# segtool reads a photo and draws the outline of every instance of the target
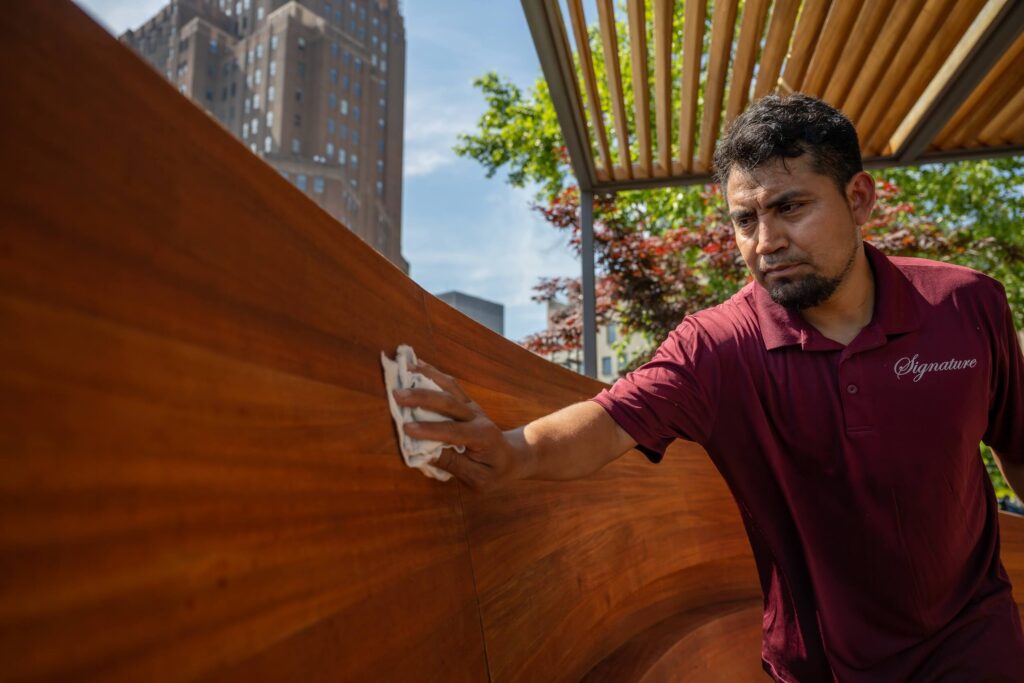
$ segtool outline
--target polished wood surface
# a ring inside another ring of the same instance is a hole
[[[511,427],[596,393],[601,385],[548,363],[490,332],[428,294],[303,195],[66,0],[13,4],[0,28],[0,81],[13,100],[0,110],[5,132],[0,233],[0,674],[0,681],[399,681],[754,680],[759,674],[760,593],[746,537],[728,490],[700,448],[677,443],[658,467],[633,452],[586,480],[567,483],[524,482],[486,496],[426,478],[401,463],[377,357],[404,342],[457,378],[502,427]],[[1024,529],[1014,520],[1005,527],[1005,558],[1019,584],[1024,582]]]

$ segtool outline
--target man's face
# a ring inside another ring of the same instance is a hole
[[[861,243],[860,226],[868,217],[857,206],[856,188],[864,184],[866,176],[852,180],[845,194],[840,192],[833,179],[814,172],[809,158],[807,154],[795,159],[777,160],[750,171],[734,168],[728,177],[727,198],[738,246],[750,271],[758,283],[765,287],[774,301],[795,311],[811,308],[827,301],[851,271]],[[870,200],[873,205],[873,183]]]

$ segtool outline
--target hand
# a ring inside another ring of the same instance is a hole
[[[462,454],[450,448],[443,449],[440,458],[432,464],[450,473],[474,490],[482,491],[492,489],[508,481],[525,477],[525,453],[515,445],[462,389],[454,378],[421,361],[409,369],[432,379],[443,390],[416,389],[394,390],[395,401],[401,406],[426,409],[451,418],[451,422],[411,422],[404,425],[405,432],[414,438],[432,440],[466,447]]]

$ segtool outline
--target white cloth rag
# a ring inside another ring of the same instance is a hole
[[[418,372],[413,372],[409,368],[417,363],[413,349],[407,345],[400,345],[397,349],[395,360],[389,359],[385,353],[381,352],[381,363],[383,367],[388,401],[397,432],[402,455],[407,466],[420,469],[426,476],[443,481],[451,479],[451,474],[432,465],[440,456],[444,448],[453,448],[460,453],[465,450],[463,446],[456,446],[436,441],[415,439],[404,432],[403,425],[407,422],[431,422],[450,421],[450,418],[425,409],[399,406],[393,397],[394,389],[430,389],[440,391],[441,389],[434,381]]]

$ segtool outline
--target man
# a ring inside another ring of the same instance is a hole
[[[676,437],[702,443],[737,499],[756,560],[765,597],[763,668],[780,682],[1024,681],[1024,634],[999,555],[997,503],[977,448],[982,439],[993,448],[1013,489],[1024,494],[1024,362],[1001,285],[969,269],[919,259],[887,258],[860,238],[874,204],[874,181],[862,169],[856,132],[844,115],[817,99],[795,95],[763,98],[735,121],[716,151],[715,164],[734,225],[736,241],[754,280],[727,302],[683,319],[650,362],[589,401],[571,406],[519,429],[502,434],[451,378],[425,365],[444,392],[413,391],[397,400],[446,413],[453,422],[407,425],[410,435],[467,446],[464,455],[447,448],[439,465],[473,487],[487,488],[515,478],[567,479],[586,476],[634,446],[656,462]]]

